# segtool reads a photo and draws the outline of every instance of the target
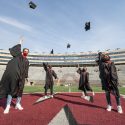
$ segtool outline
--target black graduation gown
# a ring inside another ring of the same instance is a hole
[[[83,81],[83,77],[81,68],[80,67],[77,71],[77,74],[78,72],[80,76],[79,81],[79,85],[78,89],[81,90],[85,89],[84,88]]]
[[[79,88],[77,89],[81,90],[85,90],[85,89],[89,91],[93,91],[92,90],[89,83],[89,73],[87,72],[83,72],[80,68],[77,70],[77,74],[78,72],[80,74],[79,83]]]
[[[6,96],[9,94],[13,97],[22,96],[25,80],[26,77],[28,77],[28,75],[29,61],[27,59],[22,56],[21,49],[21,45],[19,44],[9,49],[10,51],[10,53],[13,57],[8,63],[6,67],[6,69],[2,77],[0,84],[0,98],[8,97]]]
[[[56,79],[57,79],[57,75],[54,70],[49,69],[47,66],[47,64],[43,63],[44,70],[46,71],[45,85],[44,88],[48,89],[52,88],[54,84],[53,77]]]
[[[114,63],[110,61],[108,62],[102,62],[99,64],[100,76],[101,81],[102,85],[102,90],[111,91],[111,90],[115,91],[118,96],[119,96],[118,85],[118,78],[116,68]]]
[[[85,84],[86,82],[85,86],[86,90],[91,91],[92,91],[92,88],[90,87],[89,78],[89,72],[85,72],[86,79]]]

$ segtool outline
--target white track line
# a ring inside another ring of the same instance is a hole
[[[23,93],[24,95],[29,94],[44,94],[44,92],[36,92],[32,93]],[[82,93],[80,92],[57,92],[54,94],[63,93]],[[106,93],[104,92],[94,92],[97,93]],[[92,92],[87,92],[90,93]],[[48,94],[49,94],[49,93],[48,92]]]
[[[44,94],[44,92],[40,93],[41,92],[36,92],[32,93],[23,93],[24,95],[33,94]],[[63,93],[73,93],[71,94],[76,93],[82,93],[80,92],[57,92],[54,94]],[[123,97],[121,98],[125,98],[125,95],[123,94],[119,94]],[[101,94],[106,92],[94,92],[98,94],[100,93]],[[90,93],[92,92],[87,92]]]

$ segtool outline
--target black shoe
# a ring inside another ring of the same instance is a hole
[[[94,100],[92,96],[91,95],[90,98],[90,102],[92,102],[93,104]]]

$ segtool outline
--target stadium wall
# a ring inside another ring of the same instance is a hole
[[[77,71],[77,67],[53,67],[53,71],[54,69],[55,71],[56,72],[59,79],[60,80],[55,80],[55,84],[59,84],[57,85],[64,84],[68,84],[70,83],[78,85],[79,79],[79,74],[75,71]],[[43,67],[30,66],[29,69],[29,79],[28,77],[29,82],[25,84],[28,85],[30,84],[30,82],[34,84],[35,85],[41,85],[45,83],[45,75],[46,75],[44,70]],[[87,69],[89,73],[89,78],[90,84],[95,85],[101,85],[100,82],[98,68],[97,66],[88,66]],[[122,85],[120,86],[125,85],[125,65],[116,65],[119,79],[119,84]],[[0,65],[0,80],[2,76],[6,67],[6,65]]]

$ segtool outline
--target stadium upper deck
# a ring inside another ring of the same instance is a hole
[[[95,52],[89,52],[83,53],[85,52],[81,53],[83,52],[76,54],[75,53],[69,54],[68,53],[62,54],[50,54],[30,53],[28,57],[28,58],[30,62],[30,65],[33,65],[38,66],[42,64],[43,62],[47,62],[52,65],[55,66],[75,66],[79,64],[80,65],[96,65],[95,60],[95,59],[97,56],[97,52],[93,53]],[[108,51],[108,52],[111,57],[111,60],[114,61],[115,64],[125,64],[125,49],[118,49],[120,50],[116,50]],[[12,57],[9,52],[10,51],[4,50],[0,50],[0,64],[4,64],[6,65],[7,63]]]

